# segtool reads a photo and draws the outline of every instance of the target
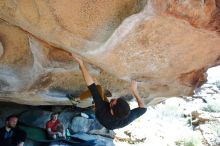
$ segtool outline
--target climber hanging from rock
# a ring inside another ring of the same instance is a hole
[[[96,85],[86,67],[81,59],[77,56],[73,54],[72,53],[73,58],[78,62],[83,75],[85,81],[87,85],[95,103],[95,114],[98,121],[106,128],[111,130],[121,128],[129,124],[136,119],[145,113],[147,109],[144,107],[144,103],[140,96],[138,91],[137,88],[137,83],[136,81],[132,81],[130,87],[130,89],[132,93],[136,99],[139,107],[131,110],[128,104],[124,99],[120,98],[111,99],[110,103],[107,98],[103,94],[102,89],[99,89],[100,87]]]

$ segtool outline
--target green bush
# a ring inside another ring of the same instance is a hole
[[[220,88],[220,81],[218,81],[214,83],[219,90]]]
[[[209,112],[220,112],[220,103],[216,102],[212,102],[208,103],[208,104],[205,108],[204,106],[202,110]]]
[[[201,146],[201,139],[198,137],[188,137],[190,138],[186,138],[182,140],[180,140],[175,142],[176,146]]]

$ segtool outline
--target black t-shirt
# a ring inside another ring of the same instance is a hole
[[[0,130],[0,146],[17,146],[20,142],[24,142],[26,139],[26,132],[25,132],[22,130],[18,128],[16,128],[12,129],[9,133],[6,134],[8,134],[7,139],[5,136],[6,132],[7,132],[5,128],[6,127],[2,127]]]
[[[93,97],[95,104],[96,108],[95,115],[96,113],[96,117],[101,124],[108,129],[112,130],[115,129],[121,128],[129,124],[136,119],[145,113],[147,109],[145,108],[141,108],[139,107],[131,110],[129,115],[127,118],[121,119],[118,118],[114,116],[110,113],[110,103],[103,100],[102,99],[99,93],[95,84],[96,83],[94,83],[89,86],[88,87]]]

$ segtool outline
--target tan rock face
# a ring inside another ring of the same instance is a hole
[[[91,1],[83,0],[79,1],[75,0],[65,0],[67,1],[53,0],[46,1],[42,0],[20,0],[10,1],[4,0],[0,2],[0,58],[0,100],[9,101],[36,105],[53,104],[70,104],[65,96],[68,93],[74,93],[77,97],[86,87],[77,64],[71,58],[70,53],[77,53],[88,63],[88,67],[97,82],[113,92],[113,96],[130,95],[127,86],[132,78],[139,81],[141,95],[142,95],[147,104],[157,97],[166,97],[192,94],[195,87],[201,85],[206,79],[205,73],[208,68],[215,65],[220,64],[220,34],[219,36],[220,25],[219,0],[202,1],[194,0],[178,1],[170,0],[166,1],[158,0],[151,1],[131,0],[115,0],[111,1],[107,0],[100,1],[96,0]]]

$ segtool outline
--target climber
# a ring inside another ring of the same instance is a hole
[[[97,87],[82,60],[77,56],[73,54],[72,53],[73,58],[78,62],[83,75],[85,81],[92,95],[93,99],[95,103],[95,112],[97,120],[105,127],[110,130],[121,128],[129,124],[136,119],[145,113],[147,109],[144,107],[144,103],[139,94],[137,88],[137,83],[136,81],[132,81],[130,87],[130,89],[132,93],[135,97],[137,101],[139,107],[131,110],[128,104],[124,99],[120,98],[113,99],[109,102],[103,99],[105,97],[101,97],[101,95]]]

